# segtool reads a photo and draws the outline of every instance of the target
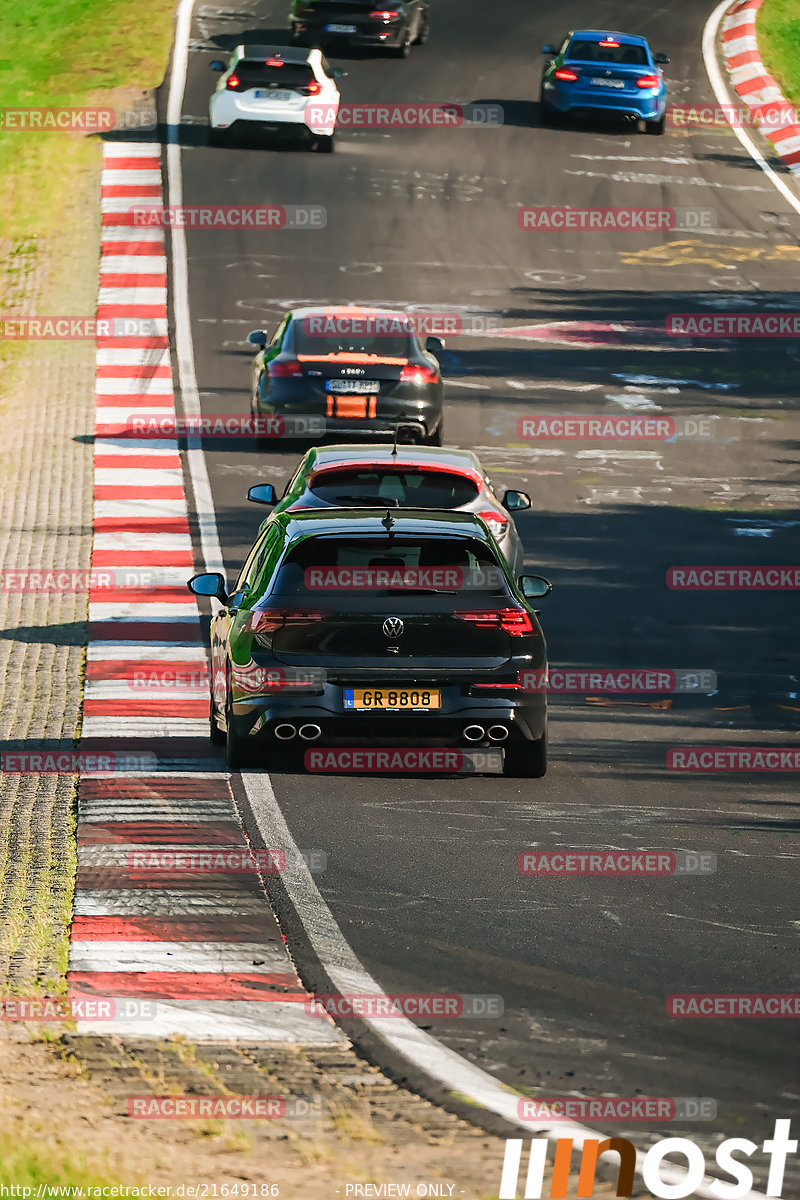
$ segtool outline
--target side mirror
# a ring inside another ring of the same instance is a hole
[[[275,487],[270,484],[263,484],[250,487],[247,494],[248,501],[255,503],[271,506],[277,503],[277,496]]]
[[[225,69],[225,63],[221,60],[217,59],[212,61],[208,64],[210,69],[216,72],[223,72]]]
[[[342,78],[347,77],[349,73],[345,70],[340,68],[334,68],[330,73],[330,78],[335,79],[333,80]]]
[[[204,573],[193,576],[188,582],[187,586],[195,595],[214,598],[218,600],[223,604],[227,604],[228,598],[223,575],[216,573]]]
[[[547,43],[542,48],[542,54],[551,56],[555,56],[557,53],[556,47],[554,45]]]
[[[529,494],[520,491],[512,490],[507,490],[503,497],[502,503],[506,510],[510,512],[528,509],[533,505]]]
[[[250,344],[261,347],[267,346],[267,336],[265,330],[256,330],[249,333],[246,340]]]
[[[445,340],[438,337],[430,336],[426,338],[425,345],[426,351],[435,355],[440,354],[445,348]]]
[[[670,61],[669,57],[666,54],[660,53],[654,55],[654,63],[661,65],[667,65]]]
[[[524,597],[528,599],[539,599],[549,595],[552,590],[552,585],[546,578],[536,575],[522,575],[517,578],[517,583]]]

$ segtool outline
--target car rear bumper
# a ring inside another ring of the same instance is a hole
[[[295,21],[294,26],[299,37],[305,40],[313,39],[316,43],[330,45],[345,44],[351,47],[374,48],[388,47],[395,48],[402,44],[406,35],[406,27],[402,25],[395,28],[382,27],[374,31],[361,29],[354,33],[330,33],[325,28],[326,22],[301,22]]]
[[[585,91],[564,93],[554,90],[547,95],[547,101],[552,107],[565,114],[591,113],[624,116],[640,119],[658,119],[664,113],[666,106],[666,99],[657,95],[630,96],[630,94],[617,96],[605,93],[598,95]]]
[[[305,742],[326,746],[391,745],[490,748],[539,739],[546,728],[546,696],[530,695],[518,703],[504,698],[450,696],[447,689],[442,689],[443,709],[430,712],[403,713],[382,711],[366,712],[344,712],[340,689],[327,684],[324,696],[305,695],[266,697],[232,704],[238,733],[252,743],[275,747],[291,741],[300,746]],[[318,726],[320,733],[316,738],[300,737],[299,729],[306,725]],[[282,738],[275,733],[282,725],[290,725],[297,731],[292,737]],[[464,730],[471,726],[481,727],[485,735],[465,737]],[[496,729],[506,730],[505,738]]]
[[[340,417],[328,414],[326,394],[308,392],[290,383],[280,389],[270,389],[270,399],[258,401],[256,416],[302,417],[311,416],[325,419],[326,434],[350,436],[350,434],[391,435],[406,432],[421,437],[430,436],[438,427],[442,418],[442,398],[419,398],[419,392],[412,385],[400,384],[389,393],[381,393],[378,398],[376,416]]]

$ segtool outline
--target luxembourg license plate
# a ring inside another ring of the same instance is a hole
[[[326,24],[326,32],[337,33],[353,33],[357,32],[357,28],[355,25],[343,24]]]
[[[371,710],[424,711],[441,708],[441,695],[439,690],[417,688],[407,689],[390,689],[386,688],[372,689],[355,688],[344,690],[344,709],[367,711]]]
[[[620,89],[624,87],[624,81],[617,79],[610,79],[594,77],[589,80],[592,85]]]
[[[330,392],[356,394],[373,394],[378,392],[380,388],[379,381],[361,380],[347,380],[333,379],[326,382],[326,390]]]
[[[283,90],[277,90],[255,89],[255,99],[265,99],[273,101],[284,102],[291,100],[293,94],[291,91]]]

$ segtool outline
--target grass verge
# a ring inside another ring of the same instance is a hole
[[[760,54],[768,71],[778,82],[787,100],[800,109],[800,9],[796,0],[765,0],[757,15],[757,31]]]

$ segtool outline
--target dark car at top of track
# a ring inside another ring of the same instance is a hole
[[[660,65],[670,62],[666,54],[653,54],[645,37],[620,33],[586,30],[568,33],[558,48],[550,43],[542,48],[549,59],[543,74],[540,96],[540,115],[544,124],[552,122],[556,116],[617,116],[642,121],[647,132],[657,134],[664,132],[667,91]]]
[[[280,500],[272,484],[260,484],[249,489],[248,498],[256,503],[274,505],[273,515],[279,512],[377,505],[477,512],[489,526],[515,576],[523,572],[524,549],[511,514],[531,508],[530,496],[523,491],[507,490],[500,499],[476,454],[469,450],[452,447],[440,449],[379,444],[346,444],[313,447],[304,455],[285,487]]]
[[[289,746],[353,747],[357,745],[501,749],[506,774],[535,777],[545,774],[547,754],[546,687],[527,687],[525,679],[546,672],[546,644],[531,598],[547,595],[551,584],[537,575],[515,580],[485,523],[474,513],[423,510],[339,509],[280,513],[263,525],[230,594],[220,573],[193,576],[188,585],[195,594],[217,598],[222,607],[211,617],[211,740],[226,743],[227,765],[234,770],[249,760],[268,767]]]
[[[443,383],[437,354],[445,347],[441,339],[431,336],[422,344],[408,315],[395,311],[340,306],[325,308],[304,307],[286,313],[271,338],[264,329],[251,332],[247,341],[260,347],[252,364],[251,410],[254,417],[322,418],[327,434],[363,434],[397,436],[400,440],[441,445],[443,434]]]
[[[429,31],[429,6],[427,0],[395,0],[382,8],[371,0],[292,0],[289,18],[293,38],[297,43],[314,45],[339,43],[352,47],[389,49],[397,56],[407,58],[411,44],[425,44]]]

